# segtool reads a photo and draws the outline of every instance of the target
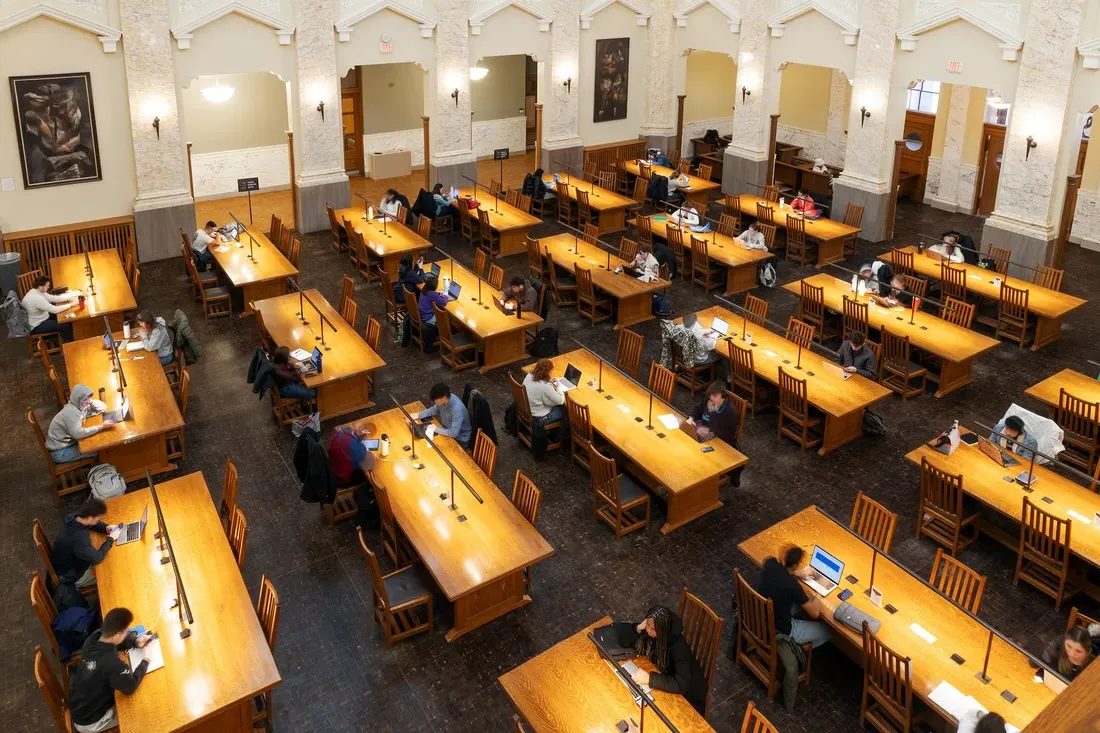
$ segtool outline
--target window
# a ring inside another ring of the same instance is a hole
[[[932,114],[936,114],[939,103],[940,82],[934,81],[923,81],[908,90],[907,109]]]
[[[1009,114],[1010,104],[1003,102],[998,102],[992,103],[987,101],[984,118],[984,122],[989,124],[1006,125]]]

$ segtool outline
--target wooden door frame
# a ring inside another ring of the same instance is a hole
[[[363,100],[362,67],[357,65],[355,71],[356,86],[352,89],[341,89],[341,103],[346,95],[354,98],[356,102],[353,106],[355,123],[357,132],[356,139],[356,151],[359,175],[366,176],[366,165],[364,157],[363,132],[364,127],[363,112]],[[344,112],[341,108],[341,118]]]
[[[987,133],[987,128],[992,128],[1002,130],[1002,137],[1005,138],[1007,131],[1007,125],[1001,125],[994,123],[983,122],[982,131],[982,140],[979,159],[974,196],[970,213],[972,215],[978,215],[978,211],[980,204],[982,190],[984,186],[984,181],[989,140],[989,136]]]

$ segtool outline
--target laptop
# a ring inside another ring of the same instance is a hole
[[[148,504],[146,504],[142,517],[139,521],[126,523],[120,527],[121,532],[119,538],[116,542],[116,546],[127,544],[141,539],[148,520]]]
[[[711,328],[710,330],[718,334],[723,337],[727,337],[728,335],[729,324],[720,317],[714,317]]]
[[[455,281],[451,281],[446,292],[448,299],[453,301],[459,299],[461,291],[461,285]]]
[[[680,420],[679,429],[697,442],[703,443],[708,441],[715,437],[713,431],[705,438],[700,439],[696,429],[696,425],[689,424],[686,420]]]
[[[978,439],[980,450],[1000,466],[1006,467],[1019,465],[1019,461],[1003,450],[989,439],[979,436]]]
[[[568,364],[563,378],[557,380],[557,387],[560,392],[564,393],[572,389],[575,389],[580,380],[582,374],[580,370],[571,364]]]
[[[117,410],[109,411],[103,413],[103,422],[106,424],[114,424],[119,423],[132,416],[132,411],[129,396],[125,396],[121,407]]]
[[[813,573],[805,582],[812,588],[823,596],[827,596],[838,586],[842,576],[844,565],[840,560],[821,548],[815,545],[810,562],[810,567]]]
[[[846,381],[852,377],[853,373],[847,371],[841,366],[823,360],[822,365],[832,373]]]
[[[435,277],[438,278],[441,272],[441,268],[438,262],[432,262],[430,270],[430,274]]]

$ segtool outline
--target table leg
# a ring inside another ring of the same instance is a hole
[[[524,594],[524,583],[522,569],[513,573],[500,577],[464,596],[454,599],[454,626],[446,635],[447,641],[452,641],[481,626],[531,602],[531,598]]]
[[[754,262],[741,265],[727,267],[727,282],[725,296],[730,296],[735,294],[753,289],[756,285],[757,266]]]
[[[616,323],[615,328],[618,329],[649,320],[653,318],[652,311],[652,294],[644,293],[639,295],[618,299]]]
[[[483,339],[484,348],[483,365],[480,371],[484,373],[501,366],[530,358],[526,350],[525,329],[518,329]]]
[[[666,523],[661,527],[661,533],[666,534],[713,510],[720,508],[723,504],[718,498],[718,476],[713,476],[683,492],[667,492],[668,516]]]
[[[968,359],[961,362],[942,361],[942,365],[939,376],[939,388],[934,395],[938,398],[964,387],[973,381],[971,371],[972,359]]]
[[[154,475],[176,470],[176,465],[168,461],[166,435],[158,434],[100,450],[98,454],[99,462],[112,464],[127,482],[143,479],[147,470]]]
[[[340,380],[323,384],[318,386],[317,404],[323,420],[369,408],[374,406],[374,402],[370,398],[368,372],[363,372]]]
[[[625,230],[625,209],[615,209],[598,212],[598,225],[600,234],[604,234],[617,232]]]
[[[826,414],[824,439],[818,453],[823,456],[837,448],[862,436],[863,409],[861,408],[839,417]]]
[[[841,262],[844,258],[843,253],[843,238],[836,238],[827,240],[818,240],[818,255],[817,268],[822,268],[831,263]]]
[[[1040,316],[1037,321],[1034,334],[1034,340],[1031,350],[1035,351],[1050,343],[1060,339],[1062,318],[1049,318]]]

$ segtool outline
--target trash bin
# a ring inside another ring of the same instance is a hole
[[[20,268],[21,254],[17,252],[5,252],[0,254],[0,301],[7,297],[8,291],[15,291],[18,295],[18,283],[17,279],[20,272]]]

